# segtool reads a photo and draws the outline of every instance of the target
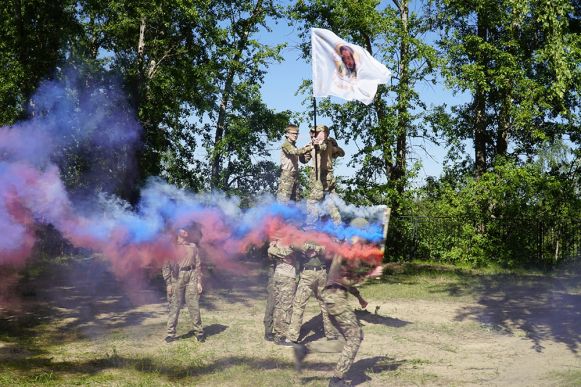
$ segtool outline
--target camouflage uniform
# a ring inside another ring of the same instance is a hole
[[[198,291],[198,285],[201,280],[201,267],[199,254],[196,244],[185,243],[180,245],[183,248],[184,256],[182,260],[177,266],[177,273],[173,288],[173,296],[170,308],[167,326],[167,335],[172,338],[175,334],[181,307],[186,303],[193,325],[192,332],[197,336],[203,335],[203,328],[200,314],[199,301],[200,295]]]
[[[280,242],[274,241],[270,245],[268,251],[269,256],[276,260],[276,265],[273,284],[274,296],[273,330],[275,343],[280,343],[285,339],[291,317],[293,300],[296,288],[296,274],[294,252],[290,247],[282,245]]]
[[[338,157],[342,157],[346,154],[343,149],[339,147],[335,139],[328,137],[324,142],[314,147],[314,148],[305,158],[307,162],[313,159],[313,168],[309,178],[310,189],[311,188],[307,203],[308,218],[307,222],[311,223],[317,220],[319,216],[319,212],[317,207],[317,203],[322,201],[326,195],[335,195],[336,187],[336,180],[333,173],[334,165],[334,160]],[[341,218],[340,213],[333,203],[329,203],[328,211],[335,223],[341,223]],[[317,125],[314,132],[316,135],[322,131],[328,131],[327,127],[323,125]]]
[[[348,300],[348,293],[352,293],[362,302],[366,303],[354,286],[375,271],[364,262],[357,260],[346,260],[339,256],[335,256],[328,271],[327,282],[322,294],[323,299],[331,321],[341,334],[344,340],[332,342],[313,342],[305,345],[299,344],[294,345],[296,366],[299,371],[306,354],[314,352],[341,352],[340,357],[334,371],[334,375],[329,385],[345,385],[343,379],[353,363],[363,338],[363,332],[356,316]],[[351,222],[352,227],[365,227],[369,223],[356,222],[358,218]]]
[[[328,282],[323,292],[322,297],[329,312],[331,320],[345,340],[343,346],[340,357],[334,371],[334,377],[342,379],[345,375],[353,363],[363,338],[363,333],[358,320],[348,300],[348,292],[358,295],[358,291],[347,281],[347,277],[343,274],[337,275],[341,271],[342,261],[341,257],[336,257],[333,261],[329,273]]]
[[[273,324],[274,302],[274,279],[275,265],[274,261],[269,263],[268,272],[268,279],[266,291],[267,291],[267,295],[265,313],[263,321],[265,330],[265,338],[268,340],[272,340],[273,332]]]
[[[294,141],[290,141],[288,134],[294,133],[298,134],[298,128],[290,125],[287,129],[287,137],[282,145],[281,156],[281,174],[278,187],[277,196],[277,200],[284,203],[288,202],[290,200],[297,201],[299,198],[299,186],[298,177],[299,169],[298,162],[306,163],[305,155],[309,153],[314,148],[310,144],[301,148],[297,148]]]
[[[328,312],[321,296],[322,292],[327,281],[326,267],[323,263],[322,250],[315,250],[313,245],[305,244],[302,249],[305,260],[296,292],[293,302],[291,322],[288,330],[287,337],[290,341],[297,342],[299,338],[305,309],[309,298],[313,294],[319,303],[322,315],[324,332],[327,338],[332,340],[337,338],[337,333],[329,318]]]

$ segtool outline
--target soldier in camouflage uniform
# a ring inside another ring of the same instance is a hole
[[[277,196],[278,201],[285,203],[291,200],[295,201],[299,200],[299,184],[298,177],[299,169],[298,162],[307,163],[305,157],[314,147],[310,144],[298,149],[295,144],[298,137],[299,131],[298,127],[294,125],[289,125],[286,130],[286,138],[282,146],[281,155],[281,175],[279,181]]]
[[[305,157],[306,161],[313,160],[313,169],[311,173],[309,182],[311,190],[307,202],[307,206],[308,216],[307,223],[314,223],[319,217],[318,203],[322,201],[326,196],[335,195],[336,187],[336,182],[333,171],[334,167],[334,160],[338,157],[343,157],[345,154],[344,150],[338,146],[337,141],[329,136],[329,128],[324,125],[318,125],[311,130],[311,138],[315,148]],[[336,206],[330,201],[328,210],[334,222],[338,224],[341,222],[341,216]]]
[[[281,345],[289,345],[286,340],[286,336],[291,318],[293,300],[296,288],[296,276],[295,259],[296,253],[292,250],[290,246],[283,244],[280,240],[276,239],[271,242],[268,250],[268,254],[276,263],[273,281],[274,304],[273,323],[274,343]]]
[[[201,228],[198,224],[194,224],[189,230],[179,229],[177,239],[179,258],[174,268],[172,287],[171,291],[172,295],[167,325],[167,335],[164,341],[169,342],[174,340],[181,307],[186,303],[193,325],[191,332],[195,335],[198,341],[203,342],[205,338],[200,314],[199,299],[202,291],[201,272],[201,265],[199,253],[197,245],[202,238]]]
[[[363,338],[363,333],[358,320],[348,300],[348,293],[351,293],[357,297],[361,306],[365,307],[367,303],[360,295],[358,290],[354,287],[355,283],[361,282],[366,277],[373,277],[382,275],[382,266],[377,266],[373,269],[366,270],[364,275],[361,275],[361,263],[355,260],[348,261],[339,256],[335,256],[330,267],[326,284],[322,296],[332,322],[342,335],[344,340],[340,340],[333,342],[314,342],[306,345],[300,344],[294,345],[296,367],[299,372],[306,354],[313,352],[341,352],[340,356],[329,384],[330,387],[337,386],[347,386],[344,377],[353,363]],[[356,227],[364,228],[368,224],[363,218],[355,218],[351,224]]]
[[[322,292],[327,281],[327,275],[325,261],[323,254],[323,250],[316,245],[310,243],[306,243],[298,249],[301,253],[302,263],[302,268],[299,281],[293,302],[291,322],[287,334],[288,342],[294,343],[298,342],[305,309],[310,296],[314,295],[320,306],[323,322],[324,334],[328,340],[336,340],[338,335],[336,330],[331,323],[326,306],[321,296]]]
[[[277,195],[277,200],[283,203],[287,203],[291,200],[296,201],[299,199],[299,186],[298,179],[299,167],[298,162],[306,163],[305,155],[312,150],[312,145],[308,145],[302,148],[297,148],[295,144],[298,137],[299,131],[298,126],[290,124],[286,129],[285,141],[282,146],[281,153],[281,174],[279,181]],[[268,270],[267,295],[265,313],[263,321],[265,329],[265,340],[270,341],[274,340],[273,327],[274,299],[274,280],[275,262],[270,262]]]

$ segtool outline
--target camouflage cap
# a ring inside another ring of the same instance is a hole
[[[365,218],[359,217],[352,219],[350,223],[350,227],[352,227],[362,229],[367,228],[369,225],[369,223]]]
[[[316,127],[312,128],[311,127],[311,132],[316,132],[316,133],[324,131],[329,131],[329,128],[325,125],[317,125]]]

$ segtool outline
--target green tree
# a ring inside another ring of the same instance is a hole
[[[289,112],[274,112],[261,100],[260,89],[268,63],[279,59],[281,46],[271,47],[256,41],[256,34],[265,30],[281,16],[277,4],[272,1],[219,1],[163,0],[159,2],[105,0],[82,0],[75,2],[46,2],[35,0],[6,1],[0,9],[4,28],[0,34],[2,58],[0,97],[6,107],[3,111],[3,122],[9,123],[24,115],[26,103],[42,78],[66,77],[62,69],[74,66],[87,86],[115,76],[121,80],[129,101],[143,128],[141,145],[138,151],[138,168],[134,177],[121,179],[118,193],[132,201],[136,200],[141,183],[150,176],[162,175],[174,183],[197,190],[215,188],[240,193],[274,189],[277,167],[266,161],[268,142],[279,138],[288,120]],[[69,161],[66,176],[71,186],[79,185],[90,162],[108,161],[89,160],[82,154],[88,151],[80,145],[68,150],[63,158]],[[255,184],[256,173],[263,177],[262,184]]]
[[[77,19],[83,24],[83,33],[73,47],[79,55],[77,59],[83,63],[96,64],[89,69],[121,75],[125,89],[143,127],[142,145],[138,154],[139,174],[137,181],[127,182],[134,190],[131,196],[135,197],[141,182],[150,176],[156,176],[166,172],[192,188],[199,189],[203,186],[200,181],[187,176],[190,169],[198,164],[194,156],[198,146],[195,137],[196,127],[193,120],[187,117],[200,117],[210,109],[215,71],[210,59],[211,49],[215,48],[220,36],[217,21],[212,11],[213,3],[208,1],[188,1],[170,0],[158,2],[134,1],[104,1],[82,0],[78,9]]]
[[[472,102],[455,108],[453,112],[453,126],[447,129],[449,144],[457,144],[464,140],[472,141],[474,148],[473,171],[476,176],[480,176],[493,165],[497,158],[510,157],[534,158],[540,146],[546,141],[555,141],[567,137],[574,139],[578,136],[578,103],[581,70],[578,65],[581,52],[580,38],[569,25],[570,16],[574,9],[570,2],[537,0],[522,1],[510,0],[499,1],[483,0],[463,1],[443,0],[432,2],[436,25],[441,27],[443,32],[439,45],[446,64],[442,69],[448,84],[455,92],[469,92],[472,96]]]
[[[218,19],[223,20],[220,32],[222,40],[212,58],[216,72],[214,96],[214,105],[210,113],[210,124],[206,126],[206,149],[210,157],[211,188],[235,192],[250,185],[257,168],[262,169],[261,173],[274,173],[271,167],[270,172],[263,169],[271,164],[260,162],[255,164],[252,160],[257,157],[266,157],[266,144],[280,135],[288,120],[288,113],[275,113],[262,102],[260,91],[267,65],[274,60],[279,61],[282,45],[273,47],[260,43],[255,37],[258,32],[270,30],[268,23],[281,17],[280,10],[275,1],[247,1],[234,0],[223,2],[216,8]],[[268,190],[274,189],[272,184]]]
[[[240,193],[250,188],[254,173],[274,174],[276,169],[264,161],[268,141],[278,137],[289,115],[272,111],[261,100],[260,89],[267,65],[273,60],[279,60],[280,47],[270,47],[257,41],[254,36],[260,31],[268,28],[268,23],[279,17],[277,6],[271,1],[194,1],[170,0],[155,3],[140,1],[119,2],[115,1],[105,2],[87,0],[79,18],[85,22],[86,38],[82,45],[90,48],[89,53],[102,52],[107,61],[101,67],[122,75],[130,97],[144,128],[144,142],[139,159],[142,180],[152,175],[163,175],[172,182],[198,190],[213,188]]]
[[[312,1],[298,1],[291,9],[292,18],[301,22],[300,33],[303,39],[303,58],[309,58],[310,41],[308,31],[312,26],[330,29],[343,38],[367,49],[373,56],[392,70],[394,82],[388,86],[380,86],[373,103],[368,107],[357,103],[333,104],[327,98],[319,104],[321,113],[330,117],[333,121],[332,129],[339,138],[355,142],[360,148],[350,163],[359,166],[355,176],[345,181],[348,186],[346,193],[348,199],[364,204],[377,203],[390,203],[395,213],[409,198],[406,192],[413,168],[408,165],[410,154],[409,138],[417,136],[430,137],[429,128],[422,121],[427,109],[416,91],[417,82],[435,81],[433,71],[437,62],[435,50],[422,39],[429,26],[421,16],[410,10],[410,1],[392,1],[391,6],[382,6],[379,1],[316,0]],[[395,105],[389,102],[395,97]]]
[[[65,60],[66,52],[64,48],[66,42],[75,32],[77,26],[74,15],[74,1],[64,0],[47,1],[43,0],[5,0],[0,5],[0,107],[0,125],[8,125],[27,117],[27,104],[32,94],[42,80],[52,78],[56,66],[62,65]]]

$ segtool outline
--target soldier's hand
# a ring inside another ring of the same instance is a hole
[[[358,300],[360,305],[362,309],[364,309],[368,306],[368,302],[364,299],[362,298],[364,297],[360,297]]]
[[[198,294],[201,294],[203,290],[202,284],[199,281],[197,285]]]
[[[173,294],[173,286],[171,285],[167,285],[167,290],[166,288],[167,294],[171,297]]]
[[[383,266],[380,265],[376,267],[372,272],[368,274],[368,277],[374,278],[379,277],[383,274]]]

